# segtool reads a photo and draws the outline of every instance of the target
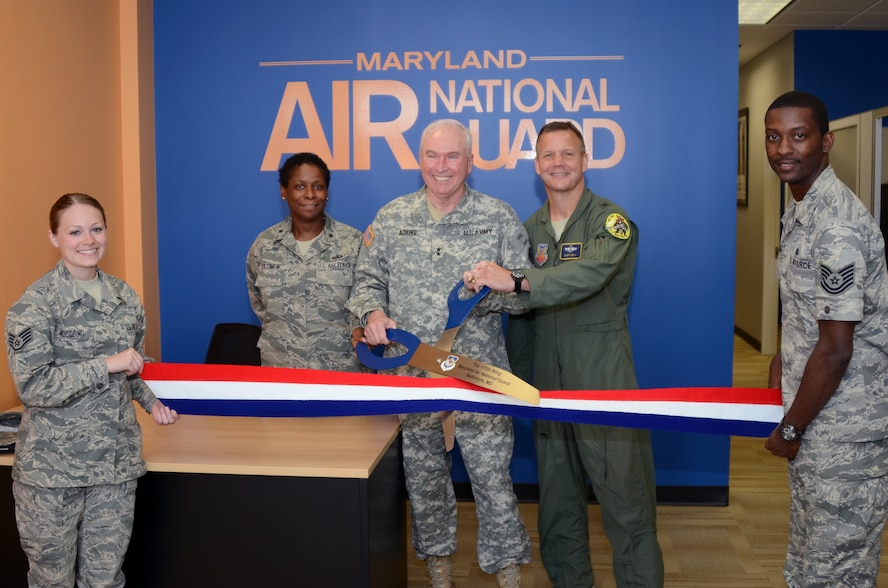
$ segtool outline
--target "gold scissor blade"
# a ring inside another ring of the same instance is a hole
[[[479,361],[422,343],[414,352],[408,363],[413,366],[433,373],[456,378],[524,401],[537,406],[540,402],[539,390],[508,371]]]
[[[443,332],[434,346],[435,347],[443,350],[450,351],[456,336],[459,330],[460,326],[456,326],[445,330]]]

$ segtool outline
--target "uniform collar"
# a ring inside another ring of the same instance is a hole
[[[61,259],[55,268],[53,276],[57,290],[62,301],[69,306],[77,302],[108,313],[120,304],[120,297],[108,284],[107,276],[100,268],[96,268],[97,276],[102,288],[102,304],[96,305],[95,299],[79,286]]]
[[[457,222],[462,222],[464,218],[472,218],[474,215],[474,208],[479,193],[471,188],[468,184],[464,184],[465,188],[465,194],[453,210],[441,219],[440,223]],[[429,204],[428,199],[427,187],[424,185],[419,191],[415,193],[418,197],[413,204],[413,211],[415,221],[419,223],[426,222],[431,222],[431,218],[428,208]]]
[[[792,198],[787,211],[786,222],[791,220],[799,223],[800,225],[805,226],[809,224],[813,216],[827,194],[833,190],[835,184],[839,181],[831,165],[828,165],[815,180],[802,200],[798,201]]]
[[[288,216],[284,219],[275,227],[274,240],[294,251],[298,251],[295,238],[292,233],[292,218]],[[324,227],[321,232],[317,237],[315,243],[325,247],[333,233],[333,226],[334,222],[331,216],[325,213],[324,218]]]
[[[585,187],[582,193],[575,209],[568,219],[568,221],[565,225],[565,230],[574,222],[576,218],[582,218],[587,212],[587,210],[592,203],[594,194],[588,187]],[[551,218],[548,200],[541,209],[540,216],[540,220],[544,223],[551,224]]]

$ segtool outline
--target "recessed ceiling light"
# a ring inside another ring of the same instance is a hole
[[[769,21],[793,0],[739,0],[739,24],[765,24]]]

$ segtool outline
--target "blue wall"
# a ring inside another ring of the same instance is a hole
[[[729,2],[682,0],[668,4],[650,1],[473,2],[454,0],[445,6],[403,1],[298,3],[285,0],[242,2],[155,0],[155,41],[159,255],[163,361],[202,362],[213,324],[225,321],[254,322],[244,284],[244,255],[258,232],[285,217],[274,170],[282,158],[262,169],[280,112],[294,115],[283,134],[298,148],[335,153],[328,211],[336,218],[363,230],[381,204],[422,184],[397,139],[415,155],[422,126],[445,115],[478,126],[480,136],[471,186],[509,201],[523,219],[540,206],[546,197],[529,158],[483,168],[476,159],[494,160],[502,150],[531,151],[536,128],[552,117],[591,121],[592,159],[600,165],[586,172],[591,189],[623,205],[640,228],[640,249],[630,319],[641,387],[730,386],[733,342],[736,131],[738,83],[736,6]],[[657,482],[666,486],[727,486],[729,442],[725,437],[656,433]],[[516,482],[535,480],[532,450],[525,433],[530,423],[519,423]],[[572,98],[534,104],[534,87],[549,83]],[[361,139],[366,133],[390,131],[403,116],[407,123],[397,137]],[[452,84],[458,89],[450,109],[434,89]],[[281,106],[293,88],[301,91],[297,105]],[[503,63],[481,63],[483,56],[503,54]],[[433,64],[422,55],[450,53]],[[502,88],[524,88],[504,99]],[[364,68],[378,51],[378,67]],[[354,97],[372,93],[365,105]]]
[[[822,99],[827,106],[831,120],[883,107],[888,106],[888,78],[885,74],[884,64],[888,61],[888,31],[796,31],[794,35],[794,71],[795,88],[813,93]]]

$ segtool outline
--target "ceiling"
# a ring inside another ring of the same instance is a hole
[[[888,30],[888,0],[795,0],[766,25],[739,25],[739,66],[743,65],[794,30]]]

